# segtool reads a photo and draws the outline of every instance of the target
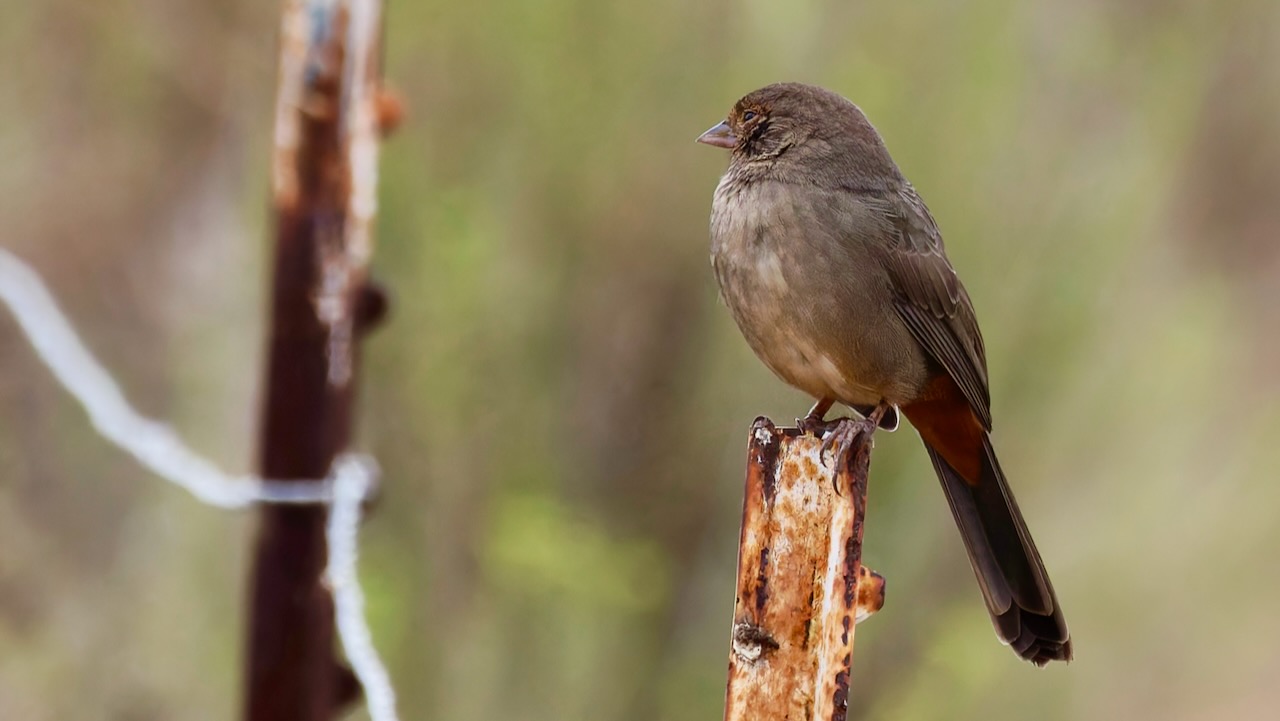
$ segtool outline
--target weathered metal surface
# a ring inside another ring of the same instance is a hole
[[[845,719],[855,624],[880,608],[884,600],[884,579],[861,567],[861,546],[871,439],[856,442],[845,467],[836,471],[822,461],[819,439],[792,429],[778,429],[767,419],[759,418],[752,427],[743,514],[725,717],[726,721],[828,721]]]
[[[260,454],[261,474],[268,479],[306,480],[326,477],[336,455],[346,448],[351,430],[358,339],[362,330],[382,315],[386,300],[366,282],[375,207],[379,129],[377,105],[381,24],[381,0],[287,0],[284,4],[272,168],[272,185],[276,235],[271,320]],[[249,721],[316,721],[333,718],[338,707],[357,693],[348,671],[334,660],[333,600],[320,580],[326,563],[325,508],[268,506],[262,510],[251,585],[245,712]]]

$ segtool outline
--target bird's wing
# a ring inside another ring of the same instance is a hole
[[[930,213],[913,188],[907,185],[898,191],[868,193],[864,198],[873,207],[883,212],[895,231],[893,241],[886,253],[886,264],[898,295],[895,306],[899,315],[915,337],[956,382],[975,414],[987,429],[991,429],[990,400],[984,345],[970,298],[945,254],[942,238]]]

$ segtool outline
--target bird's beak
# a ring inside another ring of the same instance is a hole
[[[699,136],[696,141],[702,143],[713,146],[728,149],[733,149],[737,146],[738,139],[730,127],[727,121],[722,121]]]

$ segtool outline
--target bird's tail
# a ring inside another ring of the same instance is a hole
[[[998,636],[1022,657],[1039,666],[1053,660],[1071,660],[1072,648],[1069,633],[1059,604],[1042,561],[999,464],[986,430],[961,399],[918,404],[903,409],[923,438],[956,521]]]
[[[1069,661],[1073,655],[1070,636],[1058,601],[1040,556],[998,462],[989,438],[984,431],[982,438],[981,474],[976,485],[967,482],[936,449],[926,441],[926,445],[963,539],[998,636],[1021,657],[1039,666],[1053,660]]]

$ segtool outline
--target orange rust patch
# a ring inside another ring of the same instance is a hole
[[[405,105],[402,97],[399,93],[392,89],[385,83],[378,89],[375,98],[375,104],[376,120],[379,132],[384,137],[388,136],[400,126],[404,119],[406,112]]]
[[[818,476],[820,470],[810,457],[806,457],[803,459],[804,467],[804,473],[808,476]]]
[[[885,601],[885,581],[884,577],[864,566],[860,566],[857,588],[857,620],[860,622],[881,609]]]

